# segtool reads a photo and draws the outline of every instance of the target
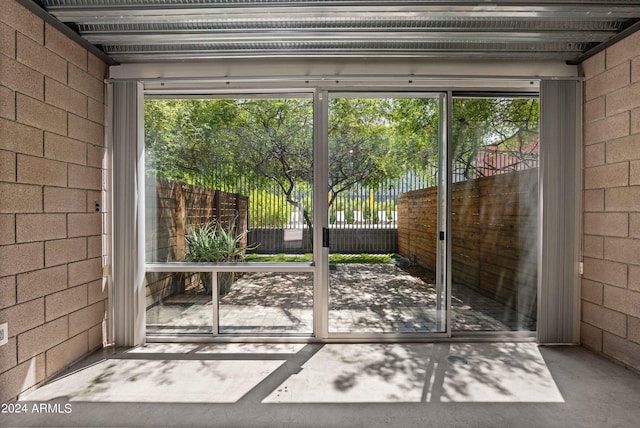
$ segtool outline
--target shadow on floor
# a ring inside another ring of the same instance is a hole
[[[640,376],[578,347],[540,347],[530,343],[294,344],[149,344],[139,348],[98,353],[22,399],[27,407],[44,403],[72,411],[65,413],[50,412],[3,416],[2,426],[293,426],[297,427],[354,426],[528,426],[632,427],[640,416]]]

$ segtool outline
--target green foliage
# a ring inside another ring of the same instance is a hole
[[[245,234],[236,234],[233,227],[226,229],[221,226],[214,221],[198,226],[189,226],[185,234],[185,239],[187,246],[187,250],[184,257],[184,261],[191,262],[226,262],[241,261],[244,255],[246,249],[240,246],[241,241]]]
[[[311,262],[313,259],[313,255],[309,253],[305,254],[284,254],[251,254],[247,255],[245,260],[248,262],[268,262],[272,263],[281,262]]]
[[[255,247],[247,248],[240,246],[245,233],[235,233],[235,227],[232,226],[226,229],[213,221],[199,226],[192,226],[187,229],[185,235],[185,239],[187,246],[186,252],[183,260],[187,262],[239,262],[244,260],[246,250],[254,249]],[[210,291],[210,273],[198,273],[200,282],[209,293]],[[220,294],[226,294],[231,286],[231,282],[227,281],[220,284]]]
[[[228,150],[228,140],[225,135],[226,128],[233,124],[237,116],[235,104],[224,100],[182,100],[169,99],[165,100],[149,100],[145,102],[145,159],[147,170],[162,178],[194,184],[198,184],[211,175],[211,171],[223,172],[232,172],[233,152]]]
[[[453,98],[452,140],[453,163],[466,178],[476,177],[477,173],[475,166],[479,152],[493,146],[495,151],[507,152],[516,160],[523,161],[537,155],[539,104],[537,98],[516,98],[481,97],[477,98]],[[436,171],[438,167],[439,123],[439,100],[431,98],[411,98],[395,100],[394,118],[396,122],[398,159],[409,170],[415,171],[426,170]]]
[[[368,254],[364,253],[360,254],[347,254],[333,253],[329,255],[329,263],[358,263],[373,264],[390,263],[392,259],[393,254]],[[312,254],[297,255],[287,254],[263,255],[251,254],[246,257],[246,261],[251,262],[311,262],[313,258]]]
[[[328,132],[329,144],[329,205],[331,206],[339,195],[347,192],[357,184],[375,187],[386,178],[399,176],[402,172],[395,158],[395,152],[393,148],[393,128],[391,111],[392,101],[388,99],[345,98],[332,99],[329,108],[329,128]]]
[[[251,209],[262,214],[251,219],[262,222],[254,226],[281,226],[288,223],[294,210],[302,212],[308,227],[313,225],[311,217],[313,176],[313,101],[308,98],[232,98],[226,99],[153,99],[145,101],[145,158],[147,171],[159,177],[232,192],[241,192],[250,184],[259,193],[251,201]],[[394,208],[371,203],[353,192],[359,187],[377,188],[383,183],[407,176],[432,177],[438,171],[439,119],[444,104],[441,98],[349,98],[330,99],[328,139],[329,149],[328,195],[331,211],[345,211],[347,223],[353,221],[353,211],[363,211],[368,221],[375,222],[378,210],[386,210],[389,217]],[[536,98],[454,98],[451,141],[456,175],[471,178],[481,174],[476,167],[479,154],[489,151],[508,152],[511,158],[524,162],[537,155],[539,110]],[[282,208],[283,199],[288,205]]]
[[[398,161],[406,170],[419,171],[437,167],[439,139],[439,121],[441,102],[439,98],[404,98],[395,100],[393,115],[396,126],[395,143]]]
[[[313,153],[312,100],[307,98],[293,99],[269,99],[156,100],[148,100],[145,104],[145,142],[147,171],[167,179],[236,192],[242,181],[267,188],[274,183],[293,209],[303,211],[308,224],[312,224],[305,208],[311,206],[302,202],[301,188],[312,183],[313,174],[312,163]],[[275,213],[281,217],[289,213]]]
[[[292,212],[299,210],[299,207],[303,207],[311,217],[312,199],[312,192],[309,184],[303,183],[298,186],[297,199],[299,201],[295,206],[290,204],[285,204],[286,198],[279,188],[260,189],[247,192],[251,197],[251,204],[250,209],[253,214],[251,217],[252,222],[250,227],[283,227],[289,224]]]
[[[282,203],[282,198],[280,194],[266,189],[262,189],[257,191],[252,192],[252,205],[251,207],[253,211],[260,214],[251,219],[253,220],[252,227],[258,227],[281,226],[285,225],[290,217]]]
[[[389,263],[391,259],[391,254],[368,254],[364,253],[360,254],[345,254],[333,253],[329,255],[329,263],[352,263],[375,264],[380,264]]]
[[[336,224],[336,211],[343,211],[345,215],[344,221],[349,224],[354,222],[354,211],[362,211],[363,220],[368,223],[377,224],[381,223],[378,214],[381,210],[386,213],[387,222],[391,221],[392,217],[392,212],[397,210],[397,201],[393,198],[381,200],[375,200],[371,206],[370,195],[362,195],[356,196],[349,193],[344,195],[337,195],[334,201],[329,220],[330,224]],[[378,191],[382,191],[385,183],[384,182]]]
[[[475,165],[478,158],[478,153],[491,147],[504,153],[509,153],[514,159],[524,162],[533,155],[538,155],[538,136],[539,104],[537,99],[533,98],[460,98],[453,101],[454,116],[452,126],[452,138],[454,162],[465,178],[475,178],[478,174]]]
[[[233,132],[238,138],[233,140],[237,145],[233,147],[235,153],[240,154],[238,160],[244,169],[252,170],[261,176],[267,177],[276,182],[287,195],[291,195],[297,182],[311,183],[313,178],[312,162],[313,154],[313,139],[312,110],[313,104],[311,99],[302,98],[300,99],[254,99],[237,101],[239,115],[236,119],[237,126],[233,126]]]

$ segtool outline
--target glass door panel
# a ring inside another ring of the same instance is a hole
[[[451,209],[452,223],[452,329],[462,331],[536,331],[537,283],[538,163],[539,144],[538,133],[538,100],[534,98],[511,98],[486,97],[482,98],[453,98],[452,168],[453,176]]]
[[[146,333],[168,335],[213,333],[213,304],[210,290],[207,290],[206,275],[190,272],[150,272],[145,275],[146,289]]]
[[[271,94],[236,97],[214,97],[206,99],[148,99],[145,103],[146,237],[146,259],[148,263],[249,263],[263,268],[235,272],[147,274],[147,332],[152,333],[243,333],[313,333],[312,313],[313,301],[313,273],[274,273],[269,270],[269,263],[311,263],[313,248],[313,100],[311,95],[298,94],[289,96]]]
[[[309,334],[313,333],[313,274],[309,272],[235,272],[218,274],[220,285],[225,276],[234,283],[229,292],[219,297],[219,334]]]
[[[328,216],[329,253],[328,332],[364,334],[389,333],[441,333],[446,331],[445,284],[437,275],[442,258],[439,231],[443,227],[439,214],[442,208],[438,188],[442,173],[439,162],[442,142],[443,97],[411,94],[331,94],[328,109]]]

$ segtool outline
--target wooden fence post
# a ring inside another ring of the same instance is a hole
[[[214,190],[213,202],[214,218],[218,225],[224,227],[223,222],[222,224],[223,220],[221,210],[221,191],[217,190]]]
[[[183,182],[173,182],[176,205],[175,212],[176,236],[176,259],[179,260],[183,259],[186,253],[185,233],[186,213],[185,198],[182,186],[183,186]]]
[[[186,254],[185,228],[186,220],[186,212],[185,197],[182,182],[173,182],[174,194],[176,204],[175,211],[175,223],[176,255],[176,260],[182,260]],[[177,291],[180,295],[185,292],[185,278],[180,274],[175,274],[174,280],[177,282]]]

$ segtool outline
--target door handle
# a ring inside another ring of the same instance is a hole
[[[325,227],[323,227],[322,232],[322,246],[326,248],[329,248],[329,229]]]

